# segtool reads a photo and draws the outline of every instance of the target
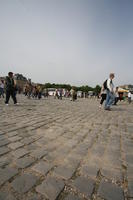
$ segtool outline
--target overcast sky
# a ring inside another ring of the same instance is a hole
[[[84,84],[94,86],[103,82],[111,71],[116,73],[115,82],[117,84],[122,84],[129,83],[133,84],[133,0],[0,0],[0,76],[7,75],[8,71],[12,71],[15,73],[20,73],[32,79],[32,81],[44,83],[46,82],[57,83],[69,83],[75,85],[82,85]]]

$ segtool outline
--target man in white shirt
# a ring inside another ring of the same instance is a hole
[[[107,90],[106,88],[107,92],[107,95],[105,105],[105,110],[110,110],[110,108],[113,103],[115,99],[114,91],[114,87],[113,80],[115,76],[114,77],[114,73],[111,73],[108,80],[107,81]]]

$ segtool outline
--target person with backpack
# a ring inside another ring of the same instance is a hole
[[[105,110],[110,110],[110,108],[112,105],[115,99],[114,88],[113,80],[115,76],[114,73],[110,73],[109,77],[110,78],[106,80],[104,84],[104,88],[106,89],[107,95],[105,105]]]

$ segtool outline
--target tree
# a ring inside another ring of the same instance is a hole
[[[99,95],[97,94],[99,94],[101,90],[101,86],[97,85],[96,86],[94,89],[95,94]]]

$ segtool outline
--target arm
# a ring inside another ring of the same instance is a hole
[[[99,96],[101,96],[101,95],[104,90],[104,86],[102,84],[101,90]]]

